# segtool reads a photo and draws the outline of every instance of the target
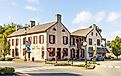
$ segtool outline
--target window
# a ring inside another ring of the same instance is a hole
[[[19,56],[18,49],[17,47],[15,50],[15,56]]]
[[[73,45],[75,45],[75,38],[73,38]]]
[[[92,45],[92,40],[93,39],[89,38],[89,45]]]
[[[42,44],[44,43],[44,35],[40,35],[39,38],[39,43]]]
[[[12,57],[14,57],[14,49],[12,49]]]
[[[55,56],[55,48],[49,48],[47,49],[49,53],[50,58],[51,57]]]
[[[33,44],[37,44],[38,43],[38,39],[37,36],[34,36],[33,39]]]
[[[23,56],[25,56],[25,53],[26,49],[24,47],[23,49]]]
[[[64,28],[62,31],[63,32],[65,32]]]
[[[55,42],[55,35],[49,35],[49,42],[50,44],[54,44]]]
[[[10,46],[11,44],[11,40],[9,38],[8,42],[9,40]]]
[[[57,29],[53,28],[54,31],[57,31],[55,30]]]
[[[26,38],[24,36],[23,41],[23,46],[25,44]]]
[[[44,59],[44,51],[42,51],[42,59]]]
[[[97,32],[96,35],[97,37]]]
[[[100,46],[100,39],[97,39],[97,45]]]
[[[32,42],[32,37],[28,37],[28,40],[31,45]]]
[[[16,45],[17,47],[19,43],[19,39],[17,37],[16,41]]]
[[[63,44],[66,44],[64,45],[68,44],[68,37],[67,36],[63,36]]]
[[[68,56],[68,48],[63,48],[63,56]]]
[[[89,57],[93,57],[93,53],[89,53]]]
[[[12,39],[12,46],[14,46],[14,39]]]
[[[93,37],[93,32],[91,34]]]

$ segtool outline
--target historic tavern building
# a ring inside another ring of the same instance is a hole
[[[14,32],[8,36],[8,39],[11,45],[11,55],[12,57],[24,59],[25,57],[25,53],[27,54],[26,56],[27,60],[28,58],[32,59],[34,56],[35,60],[43,60],[45,59],[50,60],[54,59],[53,60],[57,59],[60,60],[71,58],[77,59],[81,59],[85,57],[83,43],[85,41],[87,42],[87,46],[86,48],[87,52],[87,57],[88,59],[92,57],[92,55],[94,48],[92,47],[96,46],[97,54],[102,55],[102,53],[105,53],[107,53],[106,52],[102,50],[102,52],[99,49],[101,48],[101,44],[102,38],[101,33],[98,31],[97,30],[95,25],[92,26],[92,27],[85,29],[80,29],[75,31],[71,33],[69,31],[62,23],[61,20],[61,15],[59,14],[57,14],[57,17],[55,22],[51,22],[39,25],[35,25],[35,21],[30,21],[30,23],[27,27],[19,29],[18,29]],[[30,51],[26,53],[27,47],[30,47]],[[31,45],[26,45],[27,43]]]

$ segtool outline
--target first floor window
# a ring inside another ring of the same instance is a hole
[[[89,45],[92,45],[92,40],[93,39],[89,38]]]
[[[14,39],[12,39],[12,46],[14,46]]]
[[[19,56],[18,48],[16,48],[15,51],[15,56]]]
[[[93,53],[89,53],[89,57],[93,57]]]
[[[28,40],[31,45],[32,42],[32,37],[28,37]]]
[[[55,56],[55,48],[48,48],[49,56],[51,57]]]
[[[39,43],[42,44],[44,43],[44,35],[40,35],[39,38]]]
[[[38,41],[37,36],[34,36],[33,40],[33,44],[37,44]]]
[[[23,46],[25,44],[26,38],[24,36],[23,41]]]
[[[55,42],[55,35],[49,35],[49,42],[50,44],[54,44]]]
[[[63,44],[66,44],[64,45],[68,44],[68,37],[67,36],[63,36]]]
[[[100,39],[97,39],[97,45],[100,46]]]
[[[68,56],[68,48],[63,48],[63,56]]]

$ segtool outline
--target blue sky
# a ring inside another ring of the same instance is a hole
[[[103,37],[105,37],[109,40],[114,39],[116,35],[121,35],[121,0],[84,0],[0,0],[0,24],[5,24],[13,22],[19,24],[25,25],[30,20],[35,20],[40,23],[43,23],[55,20],[55,15],[58,13],[62,14],[62,17],[63,23],[71,32],[79,28],[83,28],[88,27],[92,24],[95,23],[101,28],[102,28],[103,32],[102,33]]]

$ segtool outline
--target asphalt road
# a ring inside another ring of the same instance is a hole
[[[107,61],[105,62],[101,62],[101,65],[97,66],[94,70],[87,70],[80,68],[64,67],[61,66],[61,67],[50,66],[46,65],[46,66],[39,63],[27,62],[29,63],[1,63],[0,61],[0,66],[12,66],[16,68],[16,72],[20,72],[25,73],[31,76],[121,76],[121,61]]]

